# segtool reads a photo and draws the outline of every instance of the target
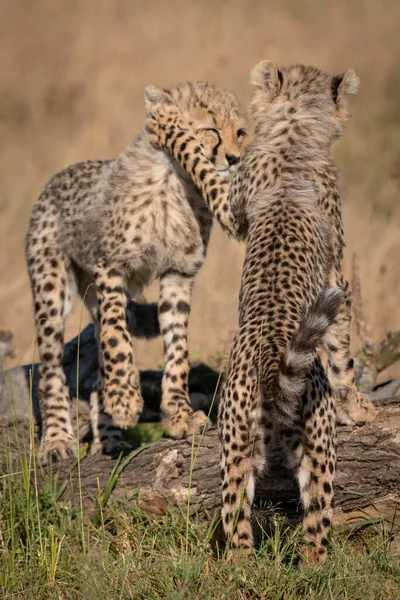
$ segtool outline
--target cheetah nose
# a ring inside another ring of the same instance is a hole
[[[235,155],[229,154],[227,154],[226,157],[227,161],[230,167],[231,166],[235,165],[239,162],[240,158],[240,157]]]

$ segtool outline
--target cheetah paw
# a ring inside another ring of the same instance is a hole
[[[164,426],[171,438],[176,439],[181,439],[186,437],[189,435],[202,433],[205,427],[209,424],[209,420],[203,411],[199,411],[188,413],[189,412],[180,411],[171,416],[166,416],[161,420]]]
[[[104,408],[105,412],[111,416],[114,424],[122,429],[126,429],[130,427],[134,427],[137,423],[141,414],[143,406],[143,400],[139,389],[129,385],[127,390],[113,388],[110,392],[106,389],[105,393]]]
[[[343,389],[339,390],[339,400],[337,404],[337,423],[345,425],[358,425],[360,426],[370,422],[375,418],[376,410],[371,400],[367,396],[353,388],[354,389],[347,390]]]
[[[184,119],[178,108],[171,103],[164,102],[157,102],[152,105],[145,121],[146,130],[152,143],[157,147],[165,149],[168,149],[168,141],[178,124],[180,130],[187,130],[187,124]]]
[[[187,434],[189,435],[202,433],[205,428],[210,424],[209,420],[207,416],[203,411],[199,410],[191,414],[188,426]]]
[[[327,551],[325,547],[321,546],[318,550],[315,546],[305,545],[300,551],[300,565],[304,570],[314,565],[322,564],[326,561],[327,557]]]
[[[40,462],[43,466],[47,466],[49,464],[50,460],[54,462],[58,462],[77,457],[77,444],[75,439],[59,439],[57,440],[42,440],[38,454]]]

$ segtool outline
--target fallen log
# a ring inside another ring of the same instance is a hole
[[[142,447],[121,462],[126,462],[113,487],[111,497],[113,501],[138,505],[150,513],[161,515],[165,513],[169,505],[187,508],[189,497],[191,514],[211,515],[220,509],[219,455],[218,438],[215,428],[211,428],[204,436],[182,440],[162,440],[149,447]],[[393,519],[400,526],[400,520],[396,516],[396,508],[400,501],[400,397],[378,400],[378,414],[373,422],[360,428],[338,427],[338,458],[336,488],[335,524],[347,522],[367,516],[379,516],[389,521]],[[67,483],[62,500],[79,506],[78,489],[82,489],[83,504],[87,513],[92,515],[96,508],[96,498],[104,492],[116,462],[109,457],[88,455],[80,461],[80,486],[76,464],[52,465],[59,478]],[[268,475],[258,484],[257,505],[263,507],[267,504],[295,523],[299,518],[299,500],[297,486],[286,466],[281,452],[278,448],[273,452]],[[16,442],[14,426],[11,419],[3,416],[0,421],[0,443],[8,438],[8,448],[15,458],[20,451]],[[19,420],[17,424],[20,445],[29,446],[29,426],[27,421]]]

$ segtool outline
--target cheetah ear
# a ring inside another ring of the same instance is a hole
[[[360,84],[360,80],[353,69],[348,69],[344,75],[336,76],[332,78],[332,93],[334,101],[337,103],[347,94],[357,94],[359,90]]]
[[[271,61],[265,60],[256,64],[253,68],[250,74],[250,84],[261,90],[266,91],[273,96],[278,94],[280,87],[280,82],[282,77],[276,65]]]
[[[339,87],[339,94],[357,94],[359,90],[360,84],[360,80],[353,69],[347,70]]]
[[[144,93],[145,107],[148,112],[151,108],[151,106],[157,102],[163,102],[161,101],[170,102],[171,100],[171,95],[168,90],[151,85],[145,87]]]

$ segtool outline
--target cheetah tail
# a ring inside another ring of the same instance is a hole
[[[131,335],[138,338],[154,338],[160,336],[160,329],[158,317],[158,303],[148,303],[142,304],[132,299],[129,299],[127,307],[127,314],[128,330]]]
[[[332,324],[337,314],[343,298],[343,293],[339,288],[329,287],[324,290],[302,319],[288,346],[287,350],[281,357],[279,369],[279,385],[280,391],[275,408],[279,421],[283,424],[293,423],[295,418],[299,401],[305,389],[306,375],[315,359],[315,352],[322,344],[328,329]]]

